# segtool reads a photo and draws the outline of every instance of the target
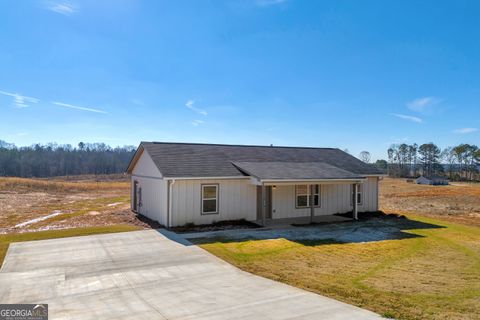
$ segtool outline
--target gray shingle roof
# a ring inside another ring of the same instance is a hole
[[[349,179],[362,178],[362,176],[322,162],[233,162],[238,168],[244,172],[261,180],[276,179]]]
[[[234,176],[243,176],[247,175],[237,168],[232,162],[283,162],[296,163],[319,162],[336,167],[335,172],[339,173],[338,169],[359,175],[380,174],[382,173],[372,165],[366,164],[358,159],[338,149],[330,148],[291,147],[257,146],[179,143],[151,142],[142,142],[140,148],[145,148],[164,177],[211,177]],[[332,167],[330,176],[334,176]],[[131,171],[131,165],[128,170]],[[319,166],[316,170],[320,170]]]

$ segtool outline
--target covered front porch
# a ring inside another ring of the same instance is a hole
[[[261,225],[265,226],[272,221],[292,218],[311,223],[326,219],[325,216],[331,216],[328,220],[334,220],[333,214],[352,212],[352,219],[358,219],[359,205],[364,211],[375,206],[370,203],[364,203],[363,184],[369,182],[368,178],[339,168],[323,162],[238,162],[232,163],[239,169],[251,177],[249,182],[257,187],[257,220]],[[370,194],[377,188],[375,187],[366,188]]]
[[[257,188],[257,223],[266,226],[289,224],[299,224],[333,222],[340,222],[354,219],[358,219],[359,206],[363,203],[363,194],[359,191],[363,189],[364,181],[360,179],[329,181],[320,180],[274,181],[251,181]],[[351,212],[351,217],[338,216],[333,214],[342,213],[348,213]]]

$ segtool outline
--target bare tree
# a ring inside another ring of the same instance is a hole
[[[370,163],[371,158],[371,154],[367,151],[361,151],[359,155],[359,159],[366,163]]]

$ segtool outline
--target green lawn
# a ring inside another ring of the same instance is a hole
[[[400,319],[480,319],[480,228],[449,223],[439,220],[409,215],[409,219],[444,227],[440,228],[415,229],[404,231],[416,236],[410,238],[364,243],[337,243],[333,241],[291,241],[283,239],[231,242],[218,240],[200,245],[206,250],[246,271],[308,290],[374,311],[385,316]]]
[[[0,265],[2,265],[5,255],[8,249],[9,243],[18,242],[59,238],[79,236],[98,234],[122,232],[139,230],[139,227],[130,225],[112,225],[110,226],[105,226],[81,228],[77,228],[58,230],[42,231],[38,232],[18,233],[0,235]]]

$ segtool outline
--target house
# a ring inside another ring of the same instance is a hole
[[[424,177],[426,176],[421,176],[415,180],[417,184],[432,185],[447,185],[449,184],[449,180],[445,177],[437,176],[432,176]]]
[[[375,166],[367,164],[338,149],[330,148],[259,146],[208,144],[150,142],[141,142],[127,169],[127,173],[131,175],[131,206],[133,211],[154,220],[167,227],[180,226],[190,223],[199,224],[208,224],[219,221],[243,219],[264,224],[272,219],[319,216],[351,212],[356,219],[359,212],[378,211],[378,183],[383,175]]]

